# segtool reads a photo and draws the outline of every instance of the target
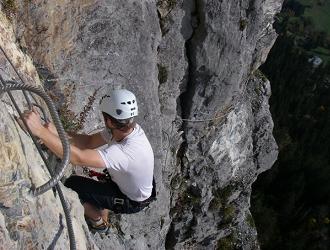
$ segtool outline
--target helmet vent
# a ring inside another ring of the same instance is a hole
[[[134,94],[131,92],[125,89],[117,89],[115,90],[111,90],[105,95],[101,98],[100,107],[101,111],[104,113],[108,114],[114,118],[116,119],[123,120],[131,118],[138,115],[138,105],[137,107],[138,102]],[[1,250],[1,246],[0,249]]]

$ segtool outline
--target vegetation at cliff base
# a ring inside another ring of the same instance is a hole
[[[319,56],[323,61],[325,63],[329,62],[330,58],[330,5],[330,1],[302,1],[290,0],[284,2],[283,8],[281,13],[277,18],[277,23],[275,24],[277,31],[280,35],[280,40],[283,36],[291,39],[295,48],[300,48],[310,56]]]
[[[304,17],[308,18],[308,17],[312,19],[316,30],[324,31],[328,33],[329,35],[330,31],[330,1],[326,0],[316,0],[318,1],[312,0],[299,0],[301,1],[297,1],[302,4],[301,5],[305,7],[304,13]]]
[[[282,12],[279,16],[276,25],[279,36],[266,62],[261,69],[270,80],[272,88],[272,96],[270,102],[271,110],[274,122],[274,135],[279,147],[279,157],[273,168],[259,176],[253,187],[252,199],[251,204],[260,243],[262,249],[291,249],[326,250],[330,244],[330,181],[330,38],[329,25],[330,15],[321,17],[320,5],[330,13],[330,1],[285,1]]]

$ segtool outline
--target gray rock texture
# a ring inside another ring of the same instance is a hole
[[[22,130],[14,118],[18,116],[8,96],[4,93],[1,97],[0,114],[0,157],[1,161],[0,166],[0,249],[47,249],[55,244],[60,249],[69,249],[69,242],[62,207],[58,198],[51,190],[41,196],[35,197],[31,197],[28,192],[32,186],[39,186],[49,180],[50,176],[45,165],[33,144],[31,139]],[[39,78],[30,58],[21,51],[15,44],[15,37],[11,25],[1,11],[0,13],[0,46],[4,49],[22,77],[27,83],[34,85],[40,84]],[[77,201],[77,194],[69,190],[66,190],[66,197],[70,205],[70,211],[76,236],[79,240],[77,247],[80,249],[97,249],[90,235],[85,233],[88,231],[87,226],[83,218],[83,209]],[[0,59],[0,75],[5,80],[19,80],[9,63],[1,52]],[[23,95],[17,91],[13,91],[14,98],[21,110],[27,109],[25,104]]]
[[[127,88],[136,93],[140,109],[138,121],[147,133],[155,152],[155,174],[157,185],[157,201],[138,214],[110,216],[113,226],[107,236],[91,235],[86,228],[81,207],[76,195],[64,188],[65,194],[70,204],[80,249],[223,249],[227,247],[247,249],[257,249],[258,245],[252,216],[249,211],[249,202],[252,184],[260,173],[271,167],[277,156],[277,147],[272,134],[273,125],[268,104],[270,93],[270,84],[257,69],[265,59],[276,37],[272,25],[275,14],[280,10],[282,0],[252,0],[230,1],[194,0],[126,1],[82,0],[44,1],[16,1],[16,9],[8,11],[3,5],[0,14],[0,45],[4,47],[25,79],[32,84],[40,85],[39,76],[61,112],[64,124],[68,128],[89,134],[103,126],[98,106],[98,100],[108,89]],[[65,222],[61,222],[62,211],[58,200],[51,191],[32,200],[27,199],[23,191],[34,185],[45,182],[49,176],[30,140],[17,126],[12,118],[13,112],[9,99],[5,95],[1,97],[0,114],[3,122],[0,126],[1,134],[1,159],[7,159],[1,163],[0,202],[0,243],[7,249],[24,249],[28,242],[37,243],[32,249],[43,249],[49,246],[60,228],[64,227],[57,241],[56,249],[68,249],[68,239]],[[15,78],[14,74],[0,52],[0,74],[7,79]],[[21,229],[17,226],[22,221],[28,221],[29,228]],[[12,18],[10,23],[3,13]]]

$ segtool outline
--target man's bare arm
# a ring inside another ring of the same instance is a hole
[[[57,135],[53,133],[46,127],[41,124],[40,117],[38,113],[34,111],[25,111],[24,115],[26,122],[30,129],[33,134],[41,139],[44,144],[55,154],[59,157],[63,159],[63,149],[62,144],[60,139]],[[91,149],[81,149],[74,145],[70,145],[70,162],[75,165],[82,166],[82,165],[97,168],[105,168],[105,164],[102,158],[99,153],[95,150]]]
[[[81,149],[73,145],[70,145],[70,162],[75,165],[82,166],[87,166],[97,168],[105,168],[105,165],[103,160],[99,153],[95,150],[91,149]],[[54,153],[59,157],[62,158],[63,156],[63,150],[61,142],[58,136],[57,136],[52,133],[51,133],[46,129],[41,129],[37,136],[41,139],[44,144]]]
[[[81,149],[94,149],[106,144],[106,142],[101,135],[101,133],[98,133],[91,135],[80,134],[68,133],[70,138],[71,143]]]
[[[107,143],[103,138],[101,135],[101,133],[97,133],[92,135],[78,134],[70,132],[67,132],[71,144],[79,148],[80,149],[94,149],[99,147]],[[53,123],[48,123],[43,126],[45,127],[53,134],[58,136],[58,134],[56,128]]]

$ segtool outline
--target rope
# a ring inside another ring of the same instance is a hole
[[[70,249],[75,250],[76,248],[76,244],[70,212],[68,204],[65,198],[62,190],[58,184],[64,173],[66,167],[69,161],[70,146],[64,130],[57,113],[54,105],[48,95],[42,90],[33,86],[28,85],[24,84],[14,84],[6,85],[4,81],[0,75],[0,79],[2,86],[0,84],[0,93],[7,92],[20,117],[28,131],[40,155],[52,177],[48,182],[34,189],[30,189],[33,196],[37,196],[42,194],[55,187],[58,193],[63,209],[67,225],[68,230],[68,234],[70,242]],[[44,155],[40,146],[36,139],[32,134],[24,119],[22,114],[10,91],[14,90],[26,90],[34,93],[42,97],[46,103],[52,117],[62,143],[63,149],[63,159],[58,172],[54,174],[52,170],[48,164],[47,160]]]
[[[69,143],[59,117],[56,111],[56,109],[50,98],[44,91],[39,88],[32,86],[24,84],[11,84],[9,85],[0,86],[0,92],[8,92],[14,90],[27,90],[36,94],[42,97],[47,105],[52,116],[54,121],[54,124],[57,130],[62,143],[63,149],[63,157],[62,162],[57,173],[46,183],[37,188],[30,190],[35,197],[46,192],[56,185],[59,182],[63,175],[66,167],[69,162],[69,158],[70,148]]]
[[[17,75],[23,84],[24,82],[24,81],[20,75],[11,61],[1,46],[0,45],[0,49],[7,60],[11,66],[14,70]],[[23,91],[23,94],[25,98],[27,101],[29,108],[32,109],[32,105],[31,101],[28,96],[26,92],[27,91]]]
[[[34,103],[32,103],[28,97],[27,93],[25,92],[27,91],[23,91],[24,96],[28,103],[29,109],[31,110],[33,106],[35,106],[39,108],[42,112],[43,116],[43,120],[46,122],[50,120],[48,119],[45,111],[42,106],[38,104],[36,99],[35,99],[33,95],[31,95],[34,100]],[[11,84],[15,84],[18,82],[7,80],[9,81],[5,81],[5,83],[8,83],[3,85]]]

